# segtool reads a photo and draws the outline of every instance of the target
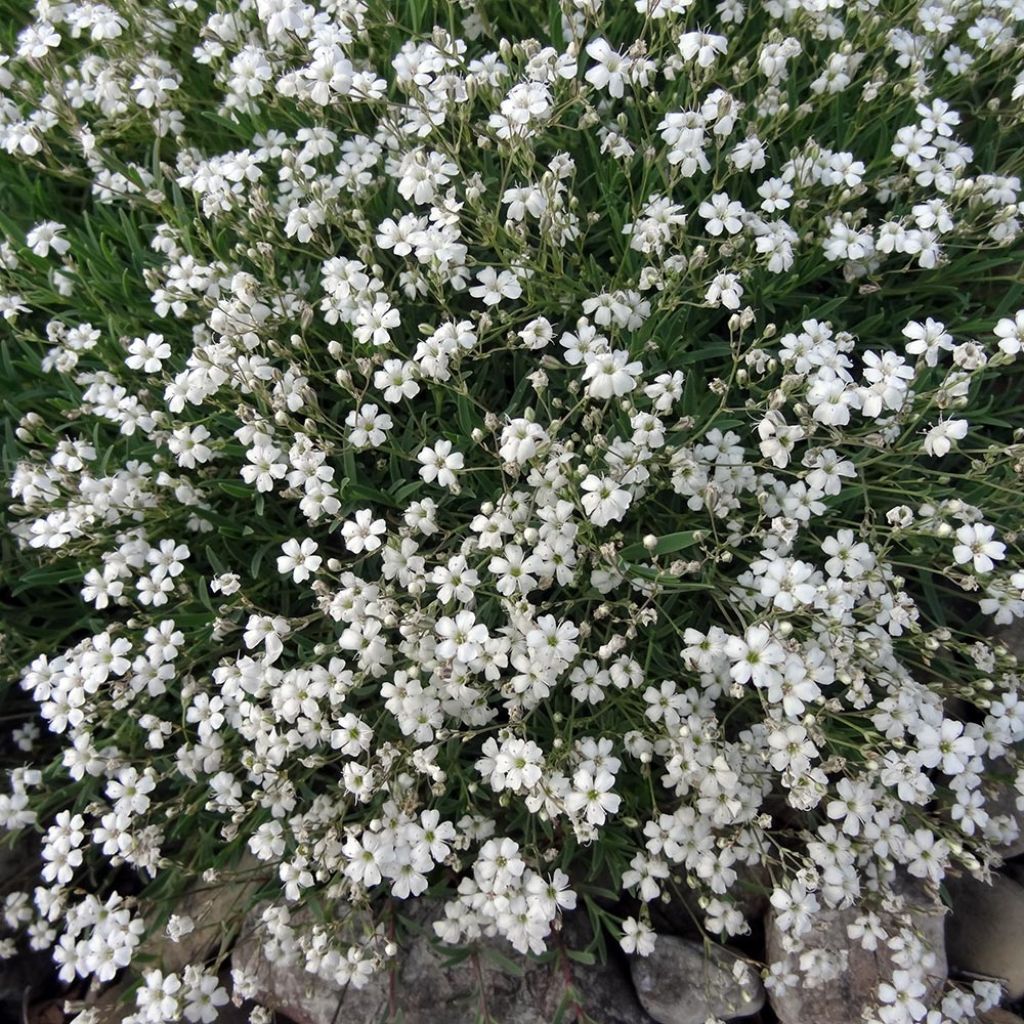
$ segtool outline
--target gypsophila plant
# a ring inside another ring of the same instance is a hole
[[[445,900],[435,937],[454,946],[496,935],[524,954],[556,949],[562,911],[581,906],[631,954],[652,951],[651,905],[695,889],[698,927],[725,941],[750,930],[740,897],[759,878],[786,939],[767,985],[826,984],[844,967],[839,957],[802,948],[818,912],[855,905],[864,948],[887,942],[902,974],[877,992],[882,1024],[965,1022],[995,998],[991,987],[953,988],[929,1011],[919,997],[935,957],[909,923],[886,931],[905,879],[935,891],[951,869],[984,874],[1019,827],[996,797],[1024,796],[1020,668],[993,634],[1024,615],[1022,390],[1024,9],[1019,0],[551,0],[318,0],[44,1],[6,8],[0,74],[0,286],[12,588],[24,603],[4,653],[34,712],[9,729],[0,825],[40,836],[41,876],[5,901],[6,925],[53,952],[63,980],[141,975],[129,1024],[211,1021],[227,996],[210,964],[168,974],[139,954],[147,930],[185,936],[192,922],[168,912],[180,887],[262,870],[266,948],[328,979],[359,987],[395,953],[389,926],[354,933],[350,907],[397,911],[423,893]],[[599,893],[623,889],[633,901],[611,905]]]

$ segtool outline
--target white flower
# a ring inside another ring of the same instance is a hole
[[[524,464],[534,458],[549,439],[545,429],[538,424],[524,418],[517,418],[509,422],[503,430],[499,452],[503,461],[511,463]]]
[[[868,545],[863,542],[855,542],[853,529],[842,529],[834,536],[827,537],[821,544],[822,551],[830,556],[825,565],[826,572],[833,577],[845,575],[850,579],[858,578],[874,565],[875,560]]]
[[[909,339],[905,347],[908,354],[923,355],[926,365],[936,366],[941,350],[951,350],[953,346],[953,337],[945,330],[945,326],[929,317],[923,324],[916,321],[909,322],[903,329],[902,334]]]
[[[957,564],[964,564],[972,562],[975,573],[984,574],[992,571],[995,560],[1002,560],[1005,556],[1005,545],[992,539],[995,533],[994,526],[982,523],[966,524],[957,529],[956,534],[957,543],[953,549],[953,557]]]
[[[190,985],[186,993],[185,1019],[193,1024],[213,1024],[221,1016],[217,1009],[229,1003],[228,991],[220,985],[216,975],[204,973]],[[186,984],[190,979],[190,971],[195,971],[195,968],[185,968]]]
[[[386,402],[393,403],[397,402],[404,398],[409,399],[413,398],[420,392],[420,387],[414,378],[416,373],[416,365],[412,362],[408,362],[398,359],[389,359],[384,362],[382,368],[374,373],[374,387],[383,391],[383,397]]]
[[[730,273],[723,272],[715,275],[705,293],[705,300],[713,306],[722,305],[729,309],[738,309],[744,292],[742,285],[737,275]]]
[[[243,637],[243,641],[246,647],[251,650],[261,644],[264,644],[266,664],[271,664],[278,659],[283,651],[283,638],[291,633],[291,626],[283,616],[274,616],[253,614],[249,617]]]
[[[475,275],[480,284],[469,289],[469,294],[474,297],[482,299],[485,305],[496,305],[504,299],[516,299],[522,295],[522,287],[516,274],[509,270],[503,270],[500,274],[492,267],[485,267]]]
[[[163,335],[152,333],[145,338],[135,338],[129,343],[128,350],[130,354],[125,360],[125,364],[131,369],[140,370],[147,374],[159,373],[163,364],[171,355],[171,346],[165,342]]]
[[[387,528],[384,519],[374,519],[372,509],[359,509],[355,514],[354,519],[346,520],[342,526],[342,535],[345,539],[347,549],[355,554],[365,553],[369,554],[381,547],[382,543],[382,537],[386,532]]]
[[[613,520],[622,520],[633,498],[629,492],[619,487],[614,479],[607,477],[602,478],[590,473],[582,482],[581,486],[585,493],[582,499],[583,507],[591,521],[598,526],[604,526]]]
[[[824,374],[815,378],[807,392],[807,400],[813,407],[813,419],[830,426],[844,426],[850,422],[850,411],[857,401],[859,394],[841,378]]]
[[[351,444],[357,448],[378,447],[386,440],[386,432],[394,427],[392,417],[380,412],[376,404],[364,404],[357,410],[350,411],[346,417],[346,425],[351,429],[348,438]]]
[[[743,206],[739,202],[731,200],[726,193],[714,193],[710,199],[701,203],[697,213],[706,221],[705,228],[712,236],[720,236],[724,230],[730,234],[737,234],[743,227],[741,218],[745,212]]]
[[[504,837],[487,840],[481,848],[474,866],[474,874],[487,892],[498,894],[506,892],[513,883],[523,875],[527,865],[520,855],[519,844],[510,838]]]
[[[195,924],[192,918],[186,915],[172,914],[168,920],[166,926],[166,934],[171,941],[178,942],[187,935],[192,933],[195,928]]]
[[[464,603],[472,603],[474,596],[474,588],[478,586],[480,581],[477,571],[469,567],[464,556],[456,555],[449,559],[446,565],[436,567],[430,575],[430,582],[438,587],[438,597],[442,604],[447,604],[454,600]],[[402,544],[411,544],[415,550],[415,543],[408,539]]]
[[[795,442],[805,439],[806,433],[801,425],[787,425],[780,412],[773,410],[758,424],[758,434],[761,439],[759,447],[763,456],[769,458],[777,468],[785,468],[789,463]]]
[[[504,547],[502,555],[492,557],[488,564],[488,571],[500,577],[495,588],[499,593],[508,597],[518,592],[524,596],[536,588],[538,584],[537,575],[543,567],[543,563],[537,555],[526,555],[521,546],[516,544],[509,544]]]
[[[49,50],[59,46],[62,38],[51,23],[45,20],[40,20],[30,25],[19,34],[17,54],[22,58],[37,59],[45,57]]]
[[[464,663],[472,662],[482,654],[482,645],[488,640],[488,631],[485,624],[477,622],[473,612],[465,610],[457,613],[455,617],[441,617],[435,626],[435,630],[440,640],[436,649],[438,657],[447,660],[454,658]]]
[[[623,920],[622,925],[623,935],[620,941],[620,945],[624,952],[644,957],[650,956],[654,952],[657,936],[653,929],[645,923],[634,918],[630,917]]]
[[[29,231],[26,237],[26,243],[34,254],[41,257],[47,257],[51,249],[57,254],[62,256],[70,250],[71,244],[59,234],[67,229],[65,225],[54,221],[46,221],[36,226]]]
[[[225,596],[229,596],[235,593],[240,589],[241,583],[240,577],[234,573],[223,573],[213,578],[210,583],[210,590],[216,593],[220,593]]]
[[[728,40],[725,36],[711,34],[700,31],[690,31],[682,34],[679,39],[679,48],[683,59],[689,62],[695,60],[700,67],[709,68],[714,63],[718,56],[726,52]]]
[[[573,777],[573,789],[565,799],[566,810],[573,815],[582,814],[589,824],[597,826],[605,824],[608,814],[616,814],[621,803],[621,797],[611,791],[616,779],[606,768],[595,771],[581,767]]]
[[[934,457],[943,457],[951,451],[953,441],[963,440],[967,433],[969,425],[967,420],[950,419],[941,421],[929,430],[924,440],[923,445],[925,452]]]
[[[743,637],[733,636],[729,637],[725,645],[725,654],[733,664],[730,667],[730,676],[738,683],[753,682],[755,686],[764,687],[778,678],[779,673],[775,667],[785,661],[785,653],[781,646],[776,642],[767,626],[757,625],[748,628]]]
[[[881,1004],[890,1004],[897,1009],[898,1016],[891,1016],[881,1011],[879,1019],[914,1021],[924,1020],[928,1011],[928,1005],[926,1001],[928,990],[922,979],[909,970],[896,969],[893,973],[892,982],[882,982],[878,987],[878,997]]]
[[[930,878],[934,883],[942,879],[950,852],[948,844],[928,828],[918,828],[902,842],[902,855],[909,874],[917,878]]]
[[[967,763],[975,755],[975,744],[973,739],[964,735],[964,723],[951,719],[943,719],[938,728],[928,722],[921,725],[914,731],[914,740],[916,748],[915,756],[918,763],[925,768],[938,768],[945,774],[952,776],[964,771]]]
[[[181,990],[181,979],[175,974],[164,975],[159,969],[148,969],[143,972],[144,984],[136,990],[136,1002],[143,1020],[158,1024],[179,1019],[182,1013]]]
[[[424,447],[418,454],[417,459],[421,463],[420,476],[427,484],[436,481],[439,486],[453,489],[457,487],[456,472],[464,468],[464,457],[462,453],[452,450],[452,442],[441,438],[432,446]]]
[[[835,261],[839,260],[860,261],[871,257],[875,250],[874,239],[868,227],[856,228],[842,219],[834,218],[830,224],[830,234],[823,244],[823,249],[827,259]]]
[[[282,545],[283,554],[277,558],[277,568],[279,573],[286,574],[290,572],[295,583],[303,582],[319,569],[322,562],[322,557],[315,554],[318,548],[317,543],[309,538],[303,539],[301,543],[293,537]]]
[[[597,353],[587,353],[584,357],[585,364],[584,379],[589,381],[588,394],[593,398],[606,399],[624,395],[636,388],[636,378],[643,370],[642,364],[637,361],[629,362],[629,353],[624,350],[614,350],[609,352]]]
[[[813,916],[818,910],[820,905],[816,896],[808,891],[805,885],[799,881],[795,880],[789,883],[788,889],[775,888],[770,897],[770,902],[775,911],[775,925],[785,934],[798,937],[806,933],[811,925]]]
[[[1024,310],[1020,310],[1015,313],[1013,319],[1003,318],[998,321],[994,328],[994,334],[1000,339],[998,344],[1001,351],[1011,356],[1015,356],[1021,352],[1024,347]]]
[[[604,38],[597,38],[587,45],[586,52],[597,63],[589,68],[584,78],[599,90],[607,89],[612,98],[621,98],[624,94],[624,85],[631,68],[632,61],[612,48]]]
[[[401,321],[399,311],[384,300],[379,300],[370,305],[361,306],[356,312],[354,318],[354,338],[361,343],[381,346],[387,344],[391,338],[390,331],[399,326]]]
[[[284,478],[288,468],[286,463],[279,461],[282,454],[278,448],[268,444],[254,446],[245,453],[251,465],[241,467],[241,476],[248,483],[255,483],[259,492],[267,492],[273,490],[274,481]]]
[[[553,329],[551,324],[545,317],[539,317],[530,321],[518,334],[526,348],[537,351],[546,347],[553,338]]]

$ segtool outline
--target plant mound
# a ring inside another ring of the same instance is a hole
[[[375,0],[175,0],[39,3],[8,8],[0,70],[0,275],[11,591],[5,654],[11,676],[0,826],[41,834],[40,878],[7,896],[5,922],[35,948],[52,948],[64,982],[144,971],[132,1022],[209,1021],[227,996],[211,963],[168,974],[144,961],[146,930],[184,937],[194,922],[171,911],[175,892],[244,875],[265,878],[263,924],[274,955],[356,987],[388,963],[405,900],[441,897],[436,938],[454,946],[497,934],[522,953],[555,949],[563,910],[581,906],[631,954],[652,951],[651,904],[686,895],[704,932],[740,943],[750,924],[741,898],[755,883],[767,891],[787,956],[765,969],[768,986],[829,983],[842,959],[802,946],[819,913],[857,905],[857,943],[887,942],[906,977],[879,990],[880,1021],[919,1021],[930,954],[911,925],[886,930],[906,876],[935,892],[948,870],[983,874],[1018,833],[1024,717],[1019,664],[992,635],[1024,615],[1020,498],[1024,478],[1022,224],[1024,10],[1011,1],[725,0],[379,2]],[[928,1021],[964,1020],[998,996],[985,984],[950,991]],[[350,910],[385,906],[380,927],[354,935]]]

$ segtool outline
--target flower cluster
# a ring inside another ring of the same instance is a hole
[[[358,987],[395,952],[390,936],[305,910],[444,896],[433,931],[446,944],[500,936],[521,952],[547,950],[566,910],[584,904],[635,954],[653,949],[651,905],[696,889],[703,930],[726,939],[750,930],[741,892],[759,878],[786,941],[768,984],[826,983],[842,965],[803,946],[818,911],[860,906],[862,944],[890,942],[901,977],[877,993],[883,1024],[969,1021],[978,1000],[956,988],[933,1010],[918,1000],[930,953],[909,929],[881,929],[901,879],[936,889],[947,871],[985,872],[1020,828],[1001,796],[1024,791],[1024,707],[1018,663],[991,634],[1024,616],[1018,495],[1024,475],[1020,359],[1024,338],[1021,14],[1002,0],[919,0],[898,8],[865,0],[652,0],[526,4],[246,0],[226,10],[202,0],[175,0],[145,12],[132,2],[36,2],[0,56],[0,176],[19,197],[0,221],[0,299],[10,440],[10,519],[31,628],[12,627],[5,654],[34,711],[12,734],[0,826],[42,834],[39,885],[8,897],[6,922],[55,955],[63,976],[112,980],[169,909],[165,893],[182,878],[222,878],[250,854],[275,898],[261,914],[269,948],[325,977]],[[145,972],[131,1024],[210,1020],[226,997],[214,974]],[[103,895],[82,895],[94,877],[111,879]],[[610,910],[608,887],[629,894]]]

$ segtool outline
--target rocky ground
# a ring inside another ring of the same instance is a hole
[[[744,909],[754,929],[737,950],[703,944],[693,928],[693,914],[685,906],[658,906],[655,919],[660,938],[650,958],[626,957],[612,941],[606,964],[586,963],[568,953],[590,945],[592,934],[585,914],[567,916],[556,962],[541,964],[515,956],[504,942],[485,943],[455,964],[432,941],[431,914],[440,910],[418,903],[416,927],[404,942],[393,973],[376,977],[364,989],[341,989],[269,954],[261,938],[258,913],[250,912],[232,950],[223,981],[230,991],[230,967],[244,969],[255,981],[257,1002],[273,1010],[278,1020],[295,1024],[477,1024],[552,1024],[556,1021],[605,1024],[704,1024],[709,1017],[763,1024],[861,1024],[863,1008],[873,1004],[879,983],[892,979],[894,965],[884,950],[869,953],[850,940],[846,931],[856,911],[821,911],[814,920],[813,947],[848,955],[848,971],[831,983],[814,987],[801,983],[781,993],[767,992],[749,962],[783,957],[768,901],[751,897]],[[1020,818],[1022,837],[1003,852],[1005,862],[988,885],[968,876],[950,877],[944,882],[944,898],[908,877],[903,893],[917,928],[937,955],[929,996],[941,992],[946,979],[999,979],[1005,987],[1004,1006],[987,1013],[986,1024],[1024,1024],[1024,948],[1024,817],[1009,790],[1000,811]],[[125,1013],[124,989],[116,984],[101,993],[59,989],[48,954],[36,953],[0,960],[0,1024],[64,1024],[66,1007],[96,1006],[100,1024],[118,1024]],[[181,945],[154,939],[145,953],[170,971],[208,959],[222,939],[222,922],[251,902],[253,887],[240,884],[195,893],[178,910],[196,920],[197,928]],[[35,851],[0,851],[0,890],[31,884],[19,879],[35,870]],[[245,1024],[251,1004],[224,1007],[216,1024]]]
[[[737,955],[724,947],[708,947],[686,935],[661,934],[652,958],[612,957],[606,965],[583,965],[567,959],[560,965],[540,966],[519,960],[521,974],[507,973],[482,952],[475,963],[445,967],[426,935],[415,938],[403,953],[395,978],[381,978],[359,992],[346,992],[267,958],[255,933],[236,947],[234,958],[258,977],[261,1000],[298,1024],[372,1024],[393,1018],[408,1024],[473,1024],[484,1007],[497,1024],[552,1024],[570,986],[577,1000],[566,1005],[566,1021],[588,1020],[601,1024],[704,1024],[709,1017],[765,1024],[860,1024],[862,1010],[872,1003],[879,983],[892,978],[893,964],[887,955],[853,948],[845,930],[855,914],[849,910],[821,914],[815,927],[815,946],[832,950],[849,949],[849,971],[831,984],[815,988],[800,984],[781,995],[768,995],[754,971],[734,972]],[[1010,863],[990,887],[967,878],[951,884],[952,914],[922,888],[909,893],[916,923],[940,957],[933,976],[930,995],[940,992],[948,974],[955,978],[995,977],[1006,982],[1006,1008],[989,1012],[986,1024],[1024,1024],[1013,1011],[1024,998],[1024,883],[1024,864]],[[587,941],[587,925],[578,917],[567,923],[565,940],[569,946]],[[776,952],[777,937],[770,914],[762,921],[767,954]]]
[[[366,988],[344,990],[268,955],[258,927],[258,914],[251,913],[231,952],[231,966],[244,968],[256,981],[259,1002],[273,1010],[278,1020],[298,1024],[375,1024],[398,1019],[404,1024],[472,1024],[482,1019],[499,1024],[552,1024],[555,1020],[618,1024],[704,1024],[709,1017],[766,1024],[860,1024],[862,1008],[870,1004],[880,982],[892,978],[893,965],[885,952],[870,953],[851,943],[846,932],[854,911],[831,911],[817,916],[813,936],[815,948],[848,952],[848,971],[833,983],[813,988],[801,983],[782,994],[767,994],[756,972],[745,965],[755,946],[770,958],[780,954],[771,912],[761,915],[758,932],[743,951],[702,944],[686,926],[689,915],[664,908],[656,951],[650,958],[627,957],[614,946],[607,964],[585,964],[563,954],[554,964],[539,964],[511,954],[504,944],[485,945],[458,963],[449,962],[431,939],[429,906],[419,909],[419,930],[404,943],[394,974],[374,978]],[[948,880],[946,888],[953,910],[911,879],[904,892],[917,926],[940,958],[931,978],[931,994],[940,992],[946,978],[1001,978],[1005,986],[1004,1008],[989,1012],[986,1024],[1024,1024],[1014,1010],[1024,1009],[1024,839],[989,886],[968,877]],[[0,968],[0,1023],[62,1024],[62,995],[56,992],[44,955],[9,959]],[[246,899],[245,887],[222,891],[216,900],[193,898],[185,908],[200,924],[188,943],[150,949],[172,969],[210,954],[218,923],[230,909],[225,902]],[[125,1013],[116,985],[95,999],[79,992],[73,1002],[96,1004],[101,1024],[116,1024]],[[584,914],[568,916],[562,936],[563,950],[582,949],[593,935]],[[227,1006],[215,1024],[245,1024],[248,1007]]]

